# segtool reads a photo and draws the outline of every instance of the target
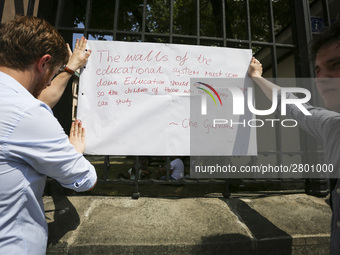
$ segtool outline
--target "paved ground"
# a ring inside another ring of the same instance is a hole
[[[225,199],[218,194],[211,194],[206,197],[196,198],[148,198],[144,197],[134,200],[129,197],[102,197],[94,196],[44,197],[46,216],[49,225],[50,237],[47,254],[185,254],[302,254],[329,254],[329,243],[331,211],[324,199],[303,194],[277,193],[233,194],[230,199]]]

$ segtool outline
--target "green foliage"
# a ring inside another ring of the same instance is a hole
[[[194,36],[198,35],[211,38],[223,38],[224,36],[229,39],[263,41],[272,41],[271,21],[269,4],[271,3],[273,7],[274,32],[277,34],[283,29],[290,24],[290,15],[289,0],[249,0],[249,11],[247,8],[247,0],[147,0],[147,4],[145,7],[145,26],[143,30],[143,18],[144,0],[119,0],[119,6],[118,17],[115,16],[116,10],[116,1],[110,0],[94,0],[91,5],[88,26],[88,30],[94,29],[91,35],[98,39],[106,37],[98,30],[111,31],[112,37],[114,27],[115,17],[117,20],[117,31],[119,35],[116,40],[130,40],[135,41],[141,40],[140,33],[135,38],[131,33],[138,33],[145,31],[146,35],[145,40],[149,41],[164,42],[168,42],[170,33],[175,36],[178,35],[177,41],[191,43],[193,42],[180,36]],[[82,28],[86,25],[85,17],[87,5],[87,1],[81,0],[68,0],[68,4],[64,6],[64,11],[72,18],[64,19],[68,22],[67,26]],[[247,11],[250,15],[250,32],[248,28]],[[218,41],[211,41],[211,45],[219,45]],[[223,6],[225,10],[225,17],[223,17]],[[249,31],[252,38],[248,38]],[[199,31],[197,28],[199,22]]]

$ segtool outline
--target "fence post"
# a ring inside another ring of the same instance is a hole
[[[314,71],[312,60],[311,47],[312,37],[311,18],[309,6],[309,0],[303,0],[297,1],[291,0],[292,18],[292,34],[296,45],[297,45],[295,54],[296,78],[309,78],[307,79],[301,79],[297,86],[305,88],[311,91],[312,97],[311,104],[317,105],[317,92],[315,88],[317,86],[312,86],[311,80],[314,76]],[[302,158],[303,163],[307,163],[311,165],[314,165],[321,162],[322,158],[318,153],[321,147],[313,137],[303,131],[300,131],[300,142],[303,153]],[[307,179],[305,183],[305,190],[307,194],[318,196],[324,196],[328,194],[328,188],[325,184],[326,179]]]
[[[133,194],[132,195],[132,199],[138,199],[140,197],[139,186],[139,181],[140,177],[139,173],[140,167],[140,160],[139,156],[136,156],[136,165],[132,167],[135,167],[135,189]]]

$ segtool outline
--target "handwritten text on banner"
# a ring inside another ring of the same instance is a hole
[[[81,73],[78,103],[78,117],[86,128],[87,142],[86,153],[101,155],[190,155],[190,128],[194,128],[190,119],[190,78],[245,78],[251,57],[251,50],[216,47],[151,43],[88,41],[87,48],[93,50],[86,67]],[[256,153],[256,138],[252,134],[249,149],[244,151],[244,155],[252,155]],[[234,133],[230,133],[229,140],[235,140]],[[208,126],[206,132],[210,132]],[[224,100],[228,100],[227,96]]]

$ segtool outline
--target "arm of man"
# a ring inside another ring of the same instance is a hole
[[[85,149],[86,143],[85,130],[82,126],[82,122],[79,120],[75,120],[77,121],[72,122],[69,139],[70,142],[78,153],[83,154]],[[92,190],[95,186],[97,182],[97,180],[94,185],[88,190]]]
[[[264,93],[268,99],[272,101],[272,94],[274,87],[278,92],[281,88],[281,87],[269,81],[262,77],[262,72],[263,72],[262,68],[262,64],[255,58],[253,57],[249,66],[248,71],[249,76],[250,76],[253,80],[261,89]]]
[[[293,104],[287,104],[287,116],[297,121],[300,128],[301,128],[313,136],[321,141],[326,137],[329,136],[329,127],[337,126],[340,120],[340,116],[339,113],[333,112],[319,107],[315,107],[305,102],[304,107],[313,115],[306,115],[298,108]],[[248,71],[249,75],[253,80],[261,89],[264,93],[268,99],[272,101],[272,93],[274,87],[280,92],[281,87],[269,81],[262,77],[262,64],[258,60],[253,57],[249,66]],[[290,99],[296,99],[297,97],[291,93],[288,93],[284,96]],[[279,105],[281,98],[281,93],[278,93]]]
[[[23,113],[19,123],[8,139],[6,146],[7,154],[11,156],[11,160],[20,164],[26,164],[31,169],[39,173],[53,178],[59,182],[63,187],[69,188],[79,192],[90,190],[95,186],[97,179],[96,171],[89,161],[85,159],[79,151],[85,145],[75,146],[72,144],[57,120],[46,106],[42,103],[40,107],[30,107]],[[82,131],[72,139],[81,139],[77,143],[81,144],[84,137]],[[78,125],[78,131],[83,129]]]
[[[41,94],[37,98],[42,101],[52,108],[57,104],[61,97],[64,92],[68,82],[72,75],[67,72],[62,72],[54,78],[50,86],[43,90]],[[91,50],[86,50],[87,40],[83,37],[79,40],[78,38],[76,41],[74,52],[71,51],[69,44],[67,44],[69,51],[70,58],[66,66],[70,69],[74,71],[83,67],[86,63],[88,59],[91,54]]]

